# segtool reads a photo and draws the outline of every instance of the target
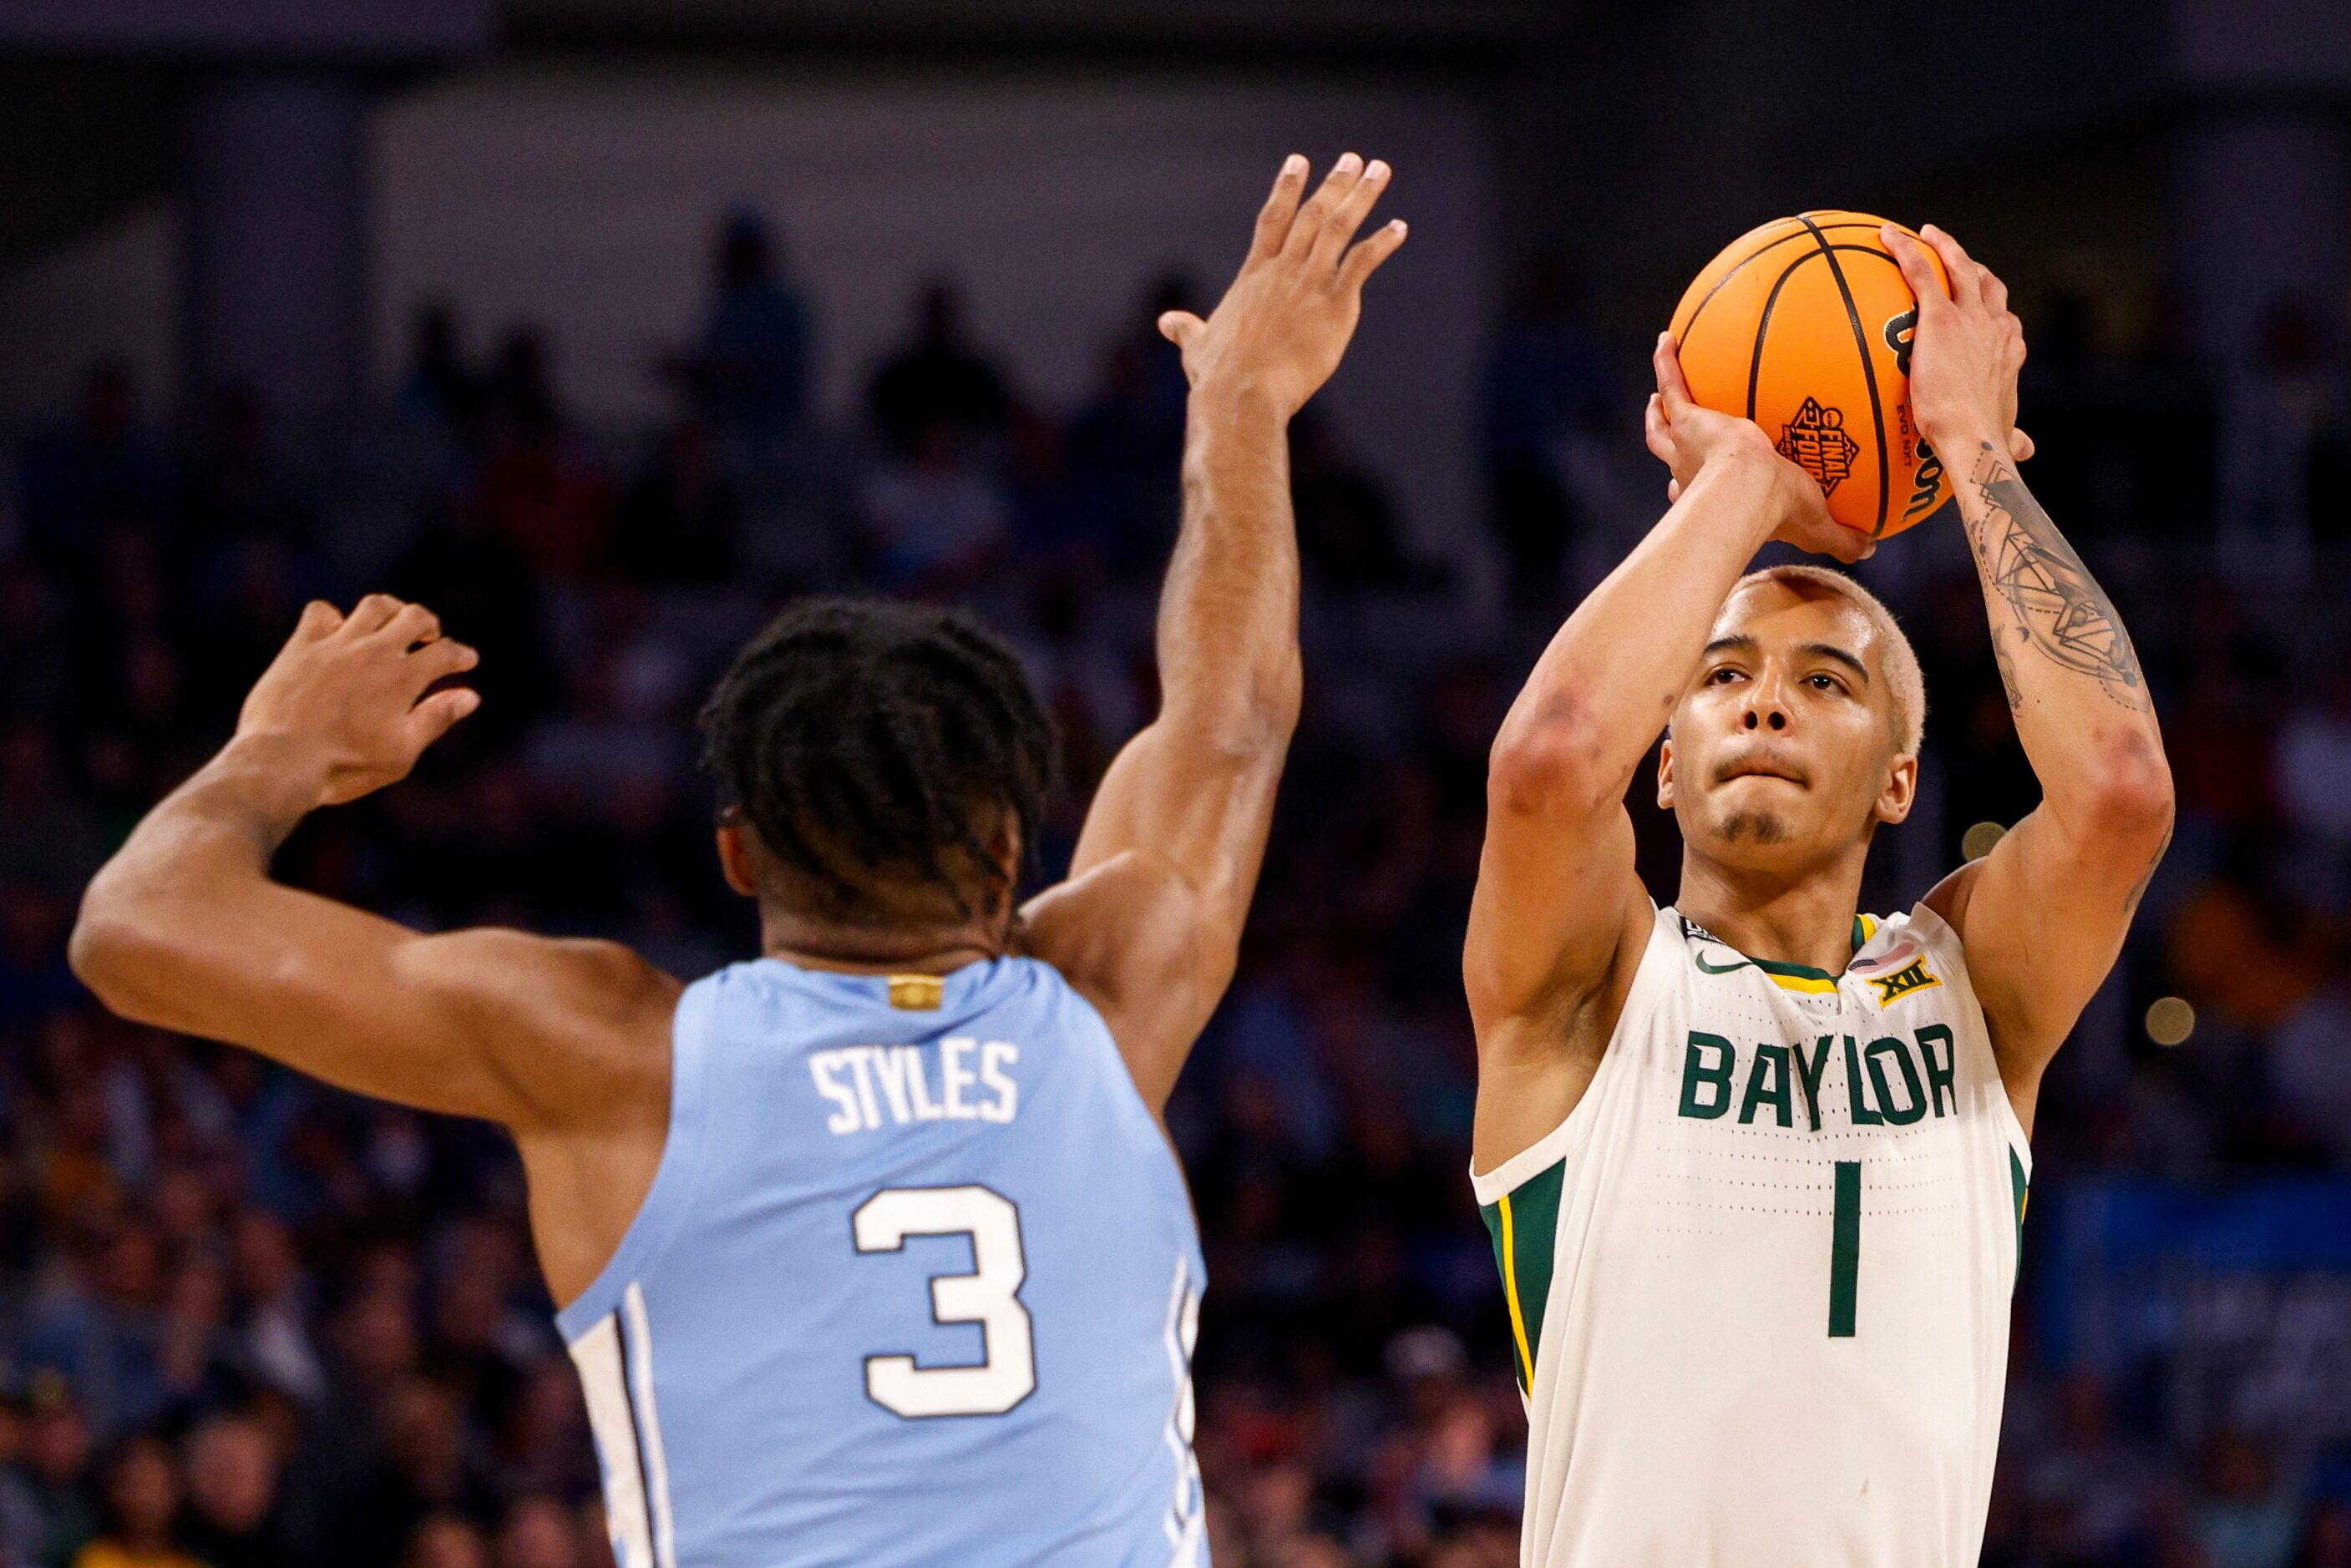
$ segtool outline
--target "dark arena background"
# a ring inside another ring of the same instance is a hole
[[[1175,524],[1185,380],[1154,314],[1216,300],[1282,154],[1384,156],[1413,243],[1373,283],[1354,351],[1293,432],[1308,701],[1239,976],[1171,1108],[1212,1269],[1198,1357],[1198,1441],[1219,1568],[1498,1568],[1515,1562],[1524,1436],[1494,1259],[1466,1181],[1474,1057],[1458,968],[1496,722],[1550,629],[1662,509],[1665,475],[1639,447],[1646,348],[1690,275],[1736,234],[1796,208],[1845,206],[1947,226],[2011,281],[2031,346],[2021,421],[2040,444],[2026,477],[2114,593],[2152,676],[2179,783],[2179,831],[2124,956],[2044,1090],[1989,1563],[2042,1568],[2351,1564],[2351,24],[2338,0],[0,0],[0,1565],[152,1568],[120,1542],[165,1521],[207,1568],[587,1568],[608,1563],[582,1401],[528,1251],[517,1165],[502,1134],[340,1096],[236,1051],[115,1022],[68,975],[64,945],[82,885],[140,814],[214,750],[306,597],[417,597],[482,652],[485,706],[402,785],[305,825],[279,874],[426,928],[485,921],[624,938],[684,977],[756,951],[752,913],[719,880],[690,716],[726,655],[773,606],[814,589],[964,602],[1011,632],[1068,738],[1044,870],[1065,859],[1086,792],[1152,699],[1150,608]],[[1865,908],[1901,909],[2032,805],[1958,525],[1935,519],[1860,567],[1918,641],[1933,707],[1917,815],[1877,841]],[[1670,896],[1675,837],[1635,788],[1649,886]]]

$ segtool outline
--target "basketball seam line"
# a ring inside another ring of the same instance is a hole
[[[1784,244],[1796,242],[1805,237],[1801,232],[1792,232],[1760,246],[1735,265],[1708,290],[1682,327],[1677,342],[1677,350],[1687,341],[1705,308],[1719,293],[1749,265]],[[1879,225],[1857,223],[1841,223],[1820,226],[1825,231],[1856,228],[1870,229]],[[1791,218],[1788,222],[1802,222]],[[1865,250],[1868,247],[1852,247]]]
[[[1876,524],[1871,532],[1873,538],[1882,537],[1891,487],[1888,437],[1868,341],[1862,327],[1856,303],[1833,247],[1818,226],[1801,215],[1799,219],[1814,235],[1821,254],[1826,260],[1845,306],[1856,343],[1870,399],[1876,441],[1880,481]]]
[[[1808,261],[1822,254],[1816,250],[1797,258],[1782,271],[1767,297],[1756,328],[1746,404],[1745,416],[1751,422],[1755,417],[1761,361],[1770,325],[1778,296],[1794,272]]]

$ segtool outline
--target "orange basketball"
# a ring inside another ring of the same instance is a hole
[[[1754,420],[1789,457],[1822,484],[1831,514],[1841,524],[1878,538],[1898,533],[1931,514],[1949,493],[1942,463],[1917,435],[1910,414],[1907,377],[1917,299],[1878,234],[1883,219],[1859,213],[1823,210],[1776,221],[1752,230],[1720,253],[1693,281],[1673,315],[1671,329],[1692,396],[1702,406]],[[1948,290],[1948,278],[1930,247],[1929,259]]]

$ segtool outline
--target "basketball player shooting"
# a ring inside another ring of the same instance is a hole
[[[1521,1562],[1531,1568],[1822,1564],[1958,1568],[1978,1561],[1993,1469],[2037,1088],[2047,1064],[2114,961],[2172,822],[2170,777],[2144,677],[2113,606],[2018,476],[2014,393],[2024,345],[2000,280],[1929,227],[1952,286],[1947,297],[1917,243],[1884,233],[1920,302],[1910,389],[1917,425],[1952,470],[2010,706],[2044,798],[1988,856],[1953,871],[1908,914],[1874,919],[1856,909],[1871,836],[1911,811],[1926,701],[1917,659],[1888,612],[1849,576],[1817,566],[1743,572],[1770,539],[1852,561],[1868,541],[1827,518],[1820,489],[1753,424],[1691,403],[1669,337],[1658,343],[1647,441],[1672,471],[1671,509],[1555,635],[1491,750],[1489,825],[1464,962],[1480,1055],[1472,1179],[1495,1236],[1531,1428]],[[1656,800],[1675,814],[1684,847],[1677,901],[1656,909],[1638,882],[1625,792],[1662,727]]]
[[[427,935],[270,879],[271,854],[307,814],[395,783],[478,699],[436,684],[477,662],[423,607],[371,595],[346,615],[315,603],[245,703],[233,741],[143,821],[88,890],[69,951],[76,971],[114,1011],[146,1023],[245,1045],[344,1088],[511,1128],[527,1173],[533,1238],[586,1392],[620,1568],[778,1568],[787,1563],[1160,1565],[1207,1562],[1187,1368],[1205,1272],[1185,1185],[1158,1118],[1187,1054],[1229,981],[1301,694],[1286,422],[1334,370],[1353,334],[1364,280],[1405,239],[1401,223],[1353,240],[1389,175],[1349,153],[1310,197],[1304,159],[1283,166],[1237,278],[1212,317],[1163,317],[1190,379],[1182,525],[1159,608],[1160,712],[1115,758],[1090,808],[1069,878],[1015,910],[1016,878],[1040,822],[1054,765],[1051,726],[1010,650],[972,620],[940,609],[833,600],[789,607],[745,648],[703,711],[726,877],[758,904],[763,954],[683,987],[623,946],[483,929]]]

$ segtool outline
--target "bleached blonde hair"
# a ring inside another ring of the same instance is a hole
[[[1922,742],[1928,705],[1923,671],[1915,649],[1892,613],[1879,598],[1855,578],[1825,567],[1806,564],[1782,564],[1750,573],[1734,583],[1732,596],[1748,587],[1767,582],[1786,585],[1799,592],[1838,596],[1859,610],[1876,631],[1882,649],[1880,663],[1888,688],[1897,753],[1916,755]]]

